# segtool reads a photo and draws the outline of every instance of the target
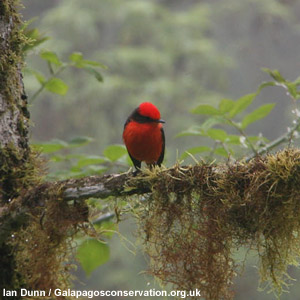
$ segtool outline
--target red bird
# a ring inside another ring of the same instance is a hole
[[[146,162],[146,164],[151,166],[156,165],[160,166],[164,158],[165,144],[165,137],[163,128],[161,123],[165,123],[165,121],[160,118],[160,113],[156,106],[149,102],[145,102],[140,104],[138,108],[136,108],[128,118],[124,126],[123,139],[130,157],[136,169],[140,169],[142,161]]]

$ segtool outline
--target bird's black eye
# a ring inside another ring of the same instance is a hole
[[[154,122],[152,121],[154,120],[149,117],[143,116],[139,114],[135,116],[134,120],[139,123],[143,123]]]
[[[149,117],[141,115],[137,110],[131,115],[131,119],[139,123],[147,123],[154,122],[157,121]]]

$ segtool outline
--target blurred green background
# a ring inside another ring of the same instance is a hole
[[[166,121],[165,128],[167,147],[165,164],[170,167],[187,148],[212,143],[203,137],[175,137],[178,133],[204,121],[202,116],[190,114],[190,110],[201,103],[217,104],[221,98],[238,98],[245,94],[256,91],[261,82],[269,80],[268,75],[260,70],[264,67],[278,69],[287,78],[292,80],[300,75],[300,0],[202,0],[100,0],[22,0],[25,7],[22,11],[25,20],[38,17],[29,27],[38,29],[42,34],[51,38],[27,55],[27,67],[48,74],[47,63],[38,56],[41,49],[54,51],[60,59],[66,61],[72,52],[81,52],[85,58],[100,62],[108,67],[100,72],[105,80],[101,82],[79,69],[67,68],[60,76],[69,87],[68,93],[63,97],[44,91],[30,106],[32,122],[31,137],[34,142],[46,142],[53,139],[69,140],[77,136],[88,136],[94,139],[90,144],[73,150],[78,154],[101,155],[106,147],[112,144],[122,144],[122,133],[124,122],[133,109],[145,101],[151,101],[160,109],[162,117]],[[74,283],[77,289],[124,290],[161,288],[150,278],[140,273],[148,268],[143,253],[116,235],[110,241],[110,261],[98,268],[88,279],[80,268],[76,273],[78,279]],[[271,87],[263,90],[252,105],[252,109],[264,103],[276,103],[276,107],[266,119],[249,126],[246,133],[253,136],[261,133],[271,140],[284,133],[290,123],[292,105],[283,89]],[[236,294],[235,299],[275,299],[274,295],[263,292],[257,292],[258,282],[257,270],[254,266],[257,259],[250,254],[243,277],[238,276],[235,286]],[[120,224],[120,232],[135,244],[135,221],[129,217]],[[29,98],[39,89],[39,83],[31,72],[25,72],[25,85]],[[297,280],[288,294],[284,294],[281,299],[300,299],[300,286]],[[108,172],[128,170],[127,163],[121,163],[107,168]],[[294,269],[289,270],[292,276],[300,278],[300,272]],[[246,249],[239,252],[238,257],[242,260]],[[55,172],[55,166],[50,166],[50,170]],[[126,248],[136,251],[135,255]]]

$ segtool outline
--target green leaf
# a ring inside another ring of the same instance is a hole
[[[199,126],[193,126],[191,127],[186,130],[180,132],[174,137],[178,138],[176,137],[191,136],[197,136],[202,135],[202,128]]]
[[[196,147],[190,148],[183,153],[180,158],[180,159],[184,159],[189,156],[189,153],[193,155],[200,153],[207,152],[211,151],[211,148],[207,146],[198,146],[200,147]]]
[[[103,69],[107,69],[108,68],[104,65],[98,62],[90,60],[87,60],[83,59],[83,57],[82,53],[78,52],[73,52],[69,57],[70,60],[75,63],[75,67],[80,68],[89,67],[87,66],[99,67]]]
[[[99,72],[93,68],[89,67],[84,67],[84,71],[85,70],[89,73],[93,75],[99,82],[103,82],[104,81],[103,77],[100,72]]]
[[[284,83],[286,81],[283,77],[278,70],[273,70],[266,68],[262,68],[263,71],[267,73],[276,81],[280,83]]]
[[[261,106],[249,114],[245,116],[242,122],[241,128],[244,129],[250,124],[267,116],[271,111],[274,108],[275,104],[267,104]]]
[[[82,172],[82,176],[94,175],[96,175],[94,174],[99,175],[105,172],[106,170],[107,172],[107,167],[105,167],[101,165],[90,165],[83,171]]]
[[[32,29],[28,29],[27,27],[30,23],[31,22],[27,22],[23,28],[23,32],[26,37],[27,37],[28,41],[28,43],[24,44],[21,50],[25,52],[31,50],[49,39],[49,37],[44,36],[40,33],[38,29],[34,28]]]
[[[74,159],[78,159],[78,160],[84,157],[86,157],[82,154],[77,154],[71,153],[73,154],[69,154],[65,155],[65,159],[68,160]],[[70,148],[70,146],[68,143],[68,147]]]
[[[35,147],[38,149],[38,150],[44,153],[50,153],[55,152],[67,147],[69,145],[65,142],[60,140],[51,140],[53,141],[42,143],[35,143],[31,145]]]
[[[109,221],[103,221],[101,222],[97,222],[93,223],[94,226],[97,231],[98,232],[102,235],[107,237],[110,238],[114,235],[117,230],[117,226],[118,227],[116,223]]]
[[[23,30],[27,29],[29,25],[30,25],[39,19],[37,18],[39,17],[34,17],[30,19],[25,21],[21,24],[20,25],[20,29]]]
[[[206,131],[213,126],[217,124],[224,123],[228,122],[227,121],[223,116],[215,116],[211,117],[204,121],[200,127],[203,131]]]
[[[263,82],[259,87],[257,91],[258,94],[263,88],[270,86],[274,86],[277,84],[275,82],[271,81],[267,82]]]
[[[264,68],[263,71],[267,72],[274,80],[284,86],[288,89],[289,93],[294,99],[298,99],[300,97],[297,87],[299,84],[300,82],[298,77],[294,82],[290,82],[285,79],[280,73],[278,70],[271,70],[267,68]],[[275,83],[274,84],[275,86]]]
[[[90,276],[91,274],[96,268],[105,263],[109,260],[109,257],[110,253],[108,245],[105,244],[95,239],[89,239],[87,240],[86,240],[78,247],[76,256],[87,276]]]
[[[256,142],[260,141],[266,143],[270,142],[268,139],[262,136],[248,136],[249,141],[252,142]]]
[[[239,113],[245,110],[252,102],[256,96],[258,94],[254,93],[249,94],[245,95],[237,100],[232,108],[229,112],[229,115],[231,118],[235,116]]]
[[[221,147],[217,148],[214,152],[214,153],[224,157],[228,157],[229,154],[228,153],[224,147]]]
[[[227,134],[224,130],[220,129],[210,128],[212,129],[207,130],[207,135],[212,138],[212,139],[217,140],[224,142],[225,142],[226,138],[227,138]]]
[[[94,67],[98,67],[103,69],[107,69],[107,66],[103,65],[103,64],[96,61],[88,60],[84,60],[81,62],[85,65],[89,65]]]
[[[49,158],[53,161],[59,162],[60,161],[69,161],[73,159],[80,159],[85,156],[84,155],[78,154],[70,154],[64,155],[59,154],[55,155],[51,155],[51,158]],[[63,148],[68,148],[69,146],[68,144],[64,142],[67,145]]]
[[[84,136],[78,136],[80,137],[75,137],[69,141],[68,142],[69,146],[73,148],[73,147],[75,148],[76,147],[80,147],[85,145],[93,141],[94,139],[90,137]]]
[[[106,159],[100,156],[92,155],[88,156],[84,156],[86,157],[80,159],[77,163],[77,167],[81,168],[85,166],[91,165],[100,164],[106,161]]]
[[[285,84],[291,96],[295,99],[296,99],[300,96],[298,94],[297,85],[295,83],[287,82]]]
[[[229,99],[222,99],[219,104],[219,109],[222,113],[226,113],[228,112],[234,107],[235,103],[233,100]]]
[[[66,94],[68,90],[68,86],[65,82],[58,78],[54,77],[53,77],[45,84],[45,88],[49,91],[53,93],[59,94],[60,95],[64,95]]]
[[[70,60],[73,62],[80,64],[83,59],[83,57],[82,53],[78,52],[73,52],[75,53],[70,54],[69,59]]]
[[[112,161],[116,161],[117,160],[127,153],[127,152],[124,146],[122,145],[110,145],[112,146],[108,146],[103,152],[105,156],[106,157],[110,160]]]
[[[226,139],[226,143],[231,144],[239,145],[240,143],[240,136],[238,135],[228,135]]]
[[[194,113],[192,114],[196,114],[213,115],[219,115],[221,114],[219,110],[218,110],[214,107],[210,105],[204,104],[198,106],[190,112]]]
[[[300,76],[294,81],[293,82],[296,86],[300,85]]]
[[[45,60],[54,64],[61,67],[62,63],[56,54],[57,53],[55,53],[51,51],[44,51],[40,53],[40,57]]]
[[[52,155],[50,159],[51,161],[56,162],[60,162],[65,160],[65,156],[59,155]]]
[[[40,84],[44,84],[46,81],[45,77],[39,72],[35,70],[32,70],[30,71],[38,81]]]

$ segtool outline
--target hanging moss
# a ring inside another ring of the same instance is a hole
[[[40,167],[41,163],[36,154],[32,152],[27,155],[27,159],[25,161],[23,151],[18,151],[13,145],[9,145],[5,148],[0,148],[0,188],[1,192],[0,197],[1,215],[8,208],[7,203],[12,203],[34,185],[40,183]],[[3,223],[1,228],[0,249],[1,254],[0,267],[1,272],[5,273],[5,276],[1,276],[0,283],[0,289],[16,290],[23,286],[23,279],[19,272],[15,271],[17,265],[16,260],[16,256],[13,249],[14,249],[8,242],[12,235],[19,229],[22,224],[26,225],[26,216],[17,221],[15,220],[9,223],[3,228]]]
[[[259,266],[262,284],[267,283],[276,294],[280,295],[290,279],[287,273],[287,267],[291,264],[296,266],[300,255],[300,150],[289,149],[264,157],[257,157],[248,163],[240,162],[230,165],[217,166],[204,164],[184,168],[178,167],[171,170],[150,172],[144,180],[151,180],[153,192],[147,202],[138,212],[139,221],[146,252],[150,259],[150,272],[164,283],[171,283],[179,290],[189,290],[200,289],[202,295],[205,300],[233,299],[232,280],[239,271],[239,265],[233,261],[233,252],[240,247],[249,247],[257,252],[260,261]]]
[[[0,247],[2,254],[4,249],[8,255],[0,258],[0,269],[8,275],[0,279],[0,287],[9,290],[20,290],[20,288],[25,288],[29,290],[47,290],[59,288],[64,291],[69,287],[71,276],[71,272],[74,268],[74,264],[70,260],[74,260],[73,249],[75,249],[73,238],[80,230],[89,233],[87,225],[88,219],[88,208],[85,202],[68,201],[63,201],[61,196],[63,183],[41,183],[37,184],[37,178],[42,178],[34,176],[28,178],[28,173],[25,172],[26,168],[26,163],[23,170],[25,174],[21,173],[12,174],[12,178],[19,178],[23,184],[18,196],[14,196],[4,210],[8,217],[9,221],[4,223],[6,227],[5,236],[3,236],[3,227],[1,232]],[[33,189],[30,185],[32,179],[31,186],[35,181],[37,188]],[[25,189],[24,182],[29,184],[28,190]],[[61,299],[73,299],[68,297],[61,297]],[[15,171],[20,173],[20,168],[16,168]],[[49,299],[44,297],[34,299]],[[30,162],[28,166],[34,166]],[[25,178],[21,179],[24,174]],[[16,190],[18,186],[13,188]]]
[[[51,186],[47,186],[46,192],[42,184],[40,191],[36,190],[34,195],[24,199],[20,200],[20,205],[25,200],[28,205],[37,201],[43,202],[42,206],[34,206],[30,212],[28,225],[14,234],[9,243],[14,247],[16,264],[15,273],[20,275],[23,280],[21,283],[33,290],[45,290],[47,291],[56,289],[67,290],[69,287],[71,276],[71,271],[75,267],[72,261],[74,257],[73,249],[75,249],[73,238],[78,232],[82,228],[81,224],[87,221],[88,213],[88,209],[85,203],[64,202],[60,198],[60,189],[59,185]],[[38,297],[34,299],[49,299],[46,297]],[[70,299],[67,297],[61,297],[61,299]]]

